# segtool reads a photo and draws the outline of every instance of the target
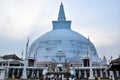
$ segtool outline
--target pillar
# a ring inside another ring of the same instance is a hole
[[[25,72],[27,72],[27,77],[29,77],[29,69]]]
[[[5,71],[5,69],[1,69],[0,72],[0,80],[5,80],[6,69]]]
[[[119,77],[119,73],[120,72],[116,71],[116,76]]]
[[[110,79],[115,80],[113,71],[110,71]]]
[[[27,65],[25,60],[24,63],[23,70],[22,74],[22,78],[21,76],[22,79],[27,79],[27,74],[26,69]]]
[[[87,78],[87,73],[85,69],[84,72],[84,78]]]
[[[95,70],[95,77],[98,77],[97,70]]]
[[[14,68],[12,71],[12,79],[14,80],[15,79],[14,72]]]
[[[32,69],[32,74],[31,76],[33,79],[34,75],[34,69]]]
[[[14,68],[12,71],[12,75],[14,75]]]
[[[107,78],[108,76],[108,71],[105,72],[106,76]]]
[[[17,70],[17,76],[19,76],[19,67]]]
[[[37,78],[39,78],[39,70],[37,70]]]
[[[79,70],[79,79],[81,76],[81,70]]]
[[[8,78],[9,77],[8,73],[9,75],[9,60],[7,63],[7,72],[6,77]]]
[[[64,75],[62,73],[62,80],[64,80]]]
[[[94,80],[95,79],[93,75],[92,64],[91,58],[90,60],[89,58],[90,68],[90,73],[89,71],[90,75],[89,78],[90,80]]]
[[[100,71],[100,77],[103,78],[102,68]]]

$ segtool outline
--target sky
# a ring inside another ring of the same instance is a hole
[[[25,49],[26,43],[28,38],[30,38],[30,44],[36,39],[42,35],[43,34],[51,30],[52,30],[52,22],[53,20],[57,20],[58,15],[59,7],[61,3],[62,2],[64,6],[65,13],[67,20],[72,20],[72,30],[73,30],[81,34],[87,38],[89,35],[89,37],[91,41],[95,46],[100,57],[106,56],[108,60],[109,60],[112,55],[113,58],[117,58],[120,54],[120,4],[120,0],[68,0],[19,0],[0,0],[0,54],[1,56],[7,54],[16,54],[20,57],[23,50],[25,53]]]

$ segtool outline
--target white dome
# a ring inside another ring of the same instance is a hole
[[[87,41],[89,40],[87,39],[78,33],[73,31],[69,29],[56,29],[58,30],[53,30],[49,32],[48,32],[40,37],[36,40],[34,41],[30,47],[29,51],[30,53],[30,57],[34,57],[34,54],[38,55],[37,56],[37,60],[40,61],[51,61],[51,59],[55,57],[55,55],[58,51],[62,51],[70,61],[81,61],[82,57],[87,54],[88,48],[88,43],[89,43],[91,51],[91,55],[94,56],[92,55],[96,56],[97,59],[98,57],[96,50],[94,46],[91,42]],[[76,56],[80,58],[77,58],[73,59],[75,56],[76,58]]]
[[[50,31],[46,33],[33,42],[29,49],[29,58],[34,57],[34,55],[37,59],[37,62],[41,62],[50,61],[56,58],[55,56],[57,52],[62,51],[63,54],[64,52],[66,59],[67,57],[68,61],[74,62],[79,61],[79,63],[82,59],[84,55],[88,54],[92,57],[92,61],[96,62],[97,60],[98,62],[99,58],[95,48],[93,44],[86,38],[80,34],[76,32],[71,30],[71,21],[66,21],[65,15],[64,12],[63,6],[64,5],[60,6],[59,16],[58,17],[58,21],[53,21],[53,30]]]
[[[87,43],[89,41],[87,39],[78,33],[74,31],[67,29],[56,29],[58,30],[53,30],[46,33],[37,39],[35,42],[42,41],[46,41],[50,40],[48,41],[53,40],[64,40],[62,41],[66,40],[64,41],[68,40],[66,41],[71,40],[78,40],[84,43]]]

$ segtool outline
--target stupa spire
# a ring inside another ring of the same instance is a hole
[[[66,21],[66,19],[64,11],[63,4],[61,3],[59,11],[58,20],[56,21],[52,21],[53,25],[53,30],[60,29],[71,29],[71,21]]]
[[[59,21],[66,21],[66,19],[64,11],[64,7],[62,3],[61,3],[59,11],[58,20]]]

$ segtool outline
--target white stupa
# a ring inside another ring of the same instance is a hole
[[[51,61],[51,59],[55,57],[55,55],[58,51],[62,51],[66,56],[69,61],[73,61],[78,62],[82,60],[83,56],[87,54],[87,51],[88,43],[90,43],[90,48],[92,52],[90,54],[93,59],[91,60],[94,62],[98,62],[99,60],[99,58],[96,50],[94,46],[91,42],[87,41],[89,40],[80,34],[72,30],[71,29],[71,21],[67,21],[65,15],[63,5],[61,4],[59,12],[58,19],[57,21],[53,21],[52,24],[53,22],[53,30],[50,31],[41,36],[36,40],[34,41],[30,47],[29,52],[29,58],[34,57],[35,53],[37,58],[37,62],[44,62]]]

